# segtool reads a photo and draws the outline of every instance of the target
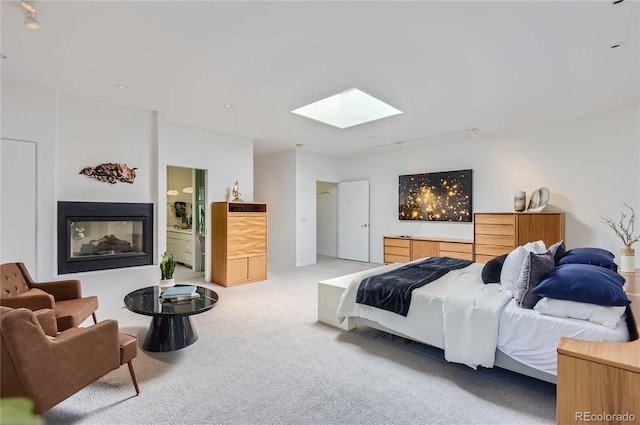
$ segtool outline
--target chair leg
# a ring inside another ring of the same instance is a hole
[[[129,369],[132,380],[136,391],[136,395],[139,395],[140,393],[136,377],[132,362],[133,361],[129,361],[128,364]]]
[[[93,321],[94,319],[94,324],[97,324],[97,319],[95,313],[96,312],[92,313]]]

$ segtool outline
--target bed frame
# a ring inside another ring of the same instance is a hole
[[[365,326],[409,340],[428,345],[430,344],[389,329],[376,322],[367,319],[350,317],[340,324],[335,316],[339,302],[340,296],[356,273],[318,282],[318,320],[339,328],[349,331],[358,325]],[[622,345],[630,344],[628,349],[640,351],[640,341],[639,337],[640,323],[640,289],[627,282],[625,286],[630,299],[633,301],[631,307],[627,307],[627,324],[631,341]],[[495,366],[543,381],[556,384],[557,380],[556,375],[541,371],[526,365],[512,358],[496,348],[495,359]],[[597,343],[605,345],[610,343]]]
[[[517,361],[498,349],[496,349],[495,366],[520,374],[531,377],[554,384],[556,383],[556,376],[533,368]],[[362,318],[350,318],[357,325],[365,326],[406,339],[423,344],[431,345],[425,342],[417,340],[396,331],[391,330],[383,326],[376,322]]]

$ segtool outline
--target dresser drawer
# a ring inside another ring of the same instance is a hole
[[[515,230],[513,224],[476,224],[475,229],[475,234],[478,235],[515,235]]]
[[[386,250],[386,247],[403,247],[409,249],[410,245],[410,239],[390,238],[384,238],[384,245]]]
[[[476,245],[475,252],[476,256],[482,255],[493,256],[498,256],[510,253],[514,248],[506,246],[488,245]]]
[[[514,247],[515,239],[513,235],[494,235],[480,234],[476,234],[476,245],[494,245]]]
[[[404,263],[409,262],[410,258],[409,256],[395,255],[384,254],[384,262],[385,264],[394,263]]]
[[[474,217],[476,225],[481,224],[502,224],[515,225],[515,216],[512,214],[476,214]]]
[[[396,255],[410,257],[410,248],[408,247],[386,246],[385,245],[384,250],[385,255],[389,254],[390,255]]]
[[[439,248],[440,252],[445,251],[450,252],[469,253],[473,253],[473,245],[469,243],[442,242],[439,242]]]

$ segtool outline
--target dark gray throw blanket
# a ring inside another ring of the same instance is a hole
[[[456,259],[445,257],[431,257],[419,262],[412,263],[390,271],[367,277],[361,281],[357,293],[356,302],[393,312],[406,317],[410,304],[412,291],[425,285],[443,276],[450,271],[459,269],[469,266],[473,261]]]

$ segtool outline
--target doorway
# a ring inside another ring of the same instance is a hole
[[[338,183],[316,181],[316,218],[317,222],[316,239],[316,254],[326,256],[351,260],[369,262],[369,181],[342,182]]]
[[[337,256],[337,216],[338,212],[337,195],[337,183],[324,182],[318,181],[316,191],[316,218],[317,222],[316,243],[316,254],[336,258]]]
[[[197,276],[204,276],[206,264],[205,257],[206,250],[205,241],[207,217],[206,204],[206,170],[175,166],[167,166],[166,196],[166,233],[166,250],[172,254],[180,266],[188,268]]]

